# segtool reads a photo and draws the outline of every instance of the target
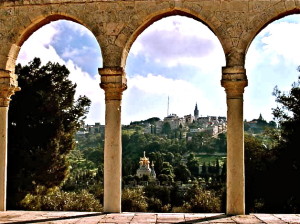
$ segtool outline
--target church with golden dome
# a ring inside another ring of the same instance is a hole
[[[149,176],[150,179],[156,179],[156,174],[154,168],[154,164],[152,160],[151,169],[150,167],[150,163],[149,158],[147,158],[144,150],[144,157],[141,157],[139,162],[140,166],[137,170],[136,175],[141,178],[141,177],[145,176],[143,175]]]

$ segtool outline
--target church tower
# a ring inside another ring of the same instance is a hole
[[[152,170],[150,167],[150,163],[149,158],[147,158],[144,150],[144,157],[141,157],[139,162],[140,166],[137,170],[136,175],[141,178],[142,177],[145,175],[150,177],[150,181],[152,178],[152,180],[156,179],[156,174],[154,170],[154,164],[152,160],[152,166],[151,164]]]
[[[194,111],[194,116],[195,120],[197,120],[199,116],[199,111],[197,105],[197,103],[196,103]]]

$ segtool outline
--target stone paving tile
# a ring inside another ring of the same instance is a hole
[[[157,219],[157,216],[155,215],[150,215],[152,216],[146,215],[144,216],[134,216],[132,220],[131,219],[131,223],[155,223]]]
[[[279,218],[284,221],[284,222],[293,224],[295,223],[299,224],[300,222],[300,216],[299,216],[295,214],[274,214],[274,216]]]
[[[185,221],[188,223],[193,223],[202,222],[202,223],[206,221],[210,223],[235,223],[231,218],[225,217],[227,216],[221,213],[219,214],[207,214],[203,213],[205,214],[185,214]]]
[[[157,223],[176,223],[185,222],[185,219],[184,214],[180,213],[172,213],[174,214],[168,213],[160,213],[158,214],[157,215]]]
[[[98,224],[100,222],[101,218],[96,216],[94,217],[81,218],[75,222],[73,223],[76,224],[88,224],[86,223],[91,224]]]
[[[229,217],[225,218],[217,219],[209,221],[209,223],[213,223],[224,224],[231,224],[235,223],[233,224],[237,223],[232,219]]]
[[[240,224],[263,224],[264,222],[259,219],[254,215],[239,215],[238,216],[234,216],[230,217],[237,223]]]
[[[273,216],[275,215],[269,214],[255,214],[256,217],[264,222],[268,224],[286,224],[286,222],[277,217]]]
[[[108,214],[104,216],[100,221],[99,219],[99,223],[130,223],[133,218],[135,214],[133,213],[123,213],[119,214]]]

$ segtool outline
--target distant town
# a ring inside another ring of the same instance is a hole
[[[130,125],[123,125],[123,128],[133,128],[137,126],[141,127],[144,133],[155,134],[162,134],[160,135],[168,134],[168,131],[180,130],[181,138],[188,137],[186,138],[191,139],[193,134],[197,133],[204,132],[210,136],[216,136],[221,133],[226,132],[227,128],[227,122],[226,117],[220,116],[199,116],[198,106],[196,103],[193,115],[191,114],[185,115],[182,117],[177,116],[177,114],[170,114],[162,119],[156,117],[150,118],[146,120],[140,121],[135,121],[130,123]],[[82,123],[80,130],[77,132],[77,136],[83,135],[89,133],[91,134],[96,133],[104,133],[105,125],[101,125],[99,122],[92,125]]]

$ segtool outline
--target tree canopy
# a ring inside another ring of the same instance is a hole
[[[68,173],[68,165],[66,161],[66,157],[75,146],[74,135],[79,126],[81,120],[84,119],[90,105],[90,101],[86,96],[81,96],[76,100],[74,99],[76,86],[68,78],[70,71],[63,65],[49,62],[45,65],[42,65],[40,59],[36,58],[27,65],[23,66],[19,64],[16,67],[16,74],[18,74],[19,85],[22,90],[14,96],[10,106],[9,115],[8,133],[9,138],[8,151],[8,200],[8,205],[12,208],[16,208],[16,203],[20,201],[26,194],[34,191],[38,185],[48,188],[59,186],[66,177]]]

